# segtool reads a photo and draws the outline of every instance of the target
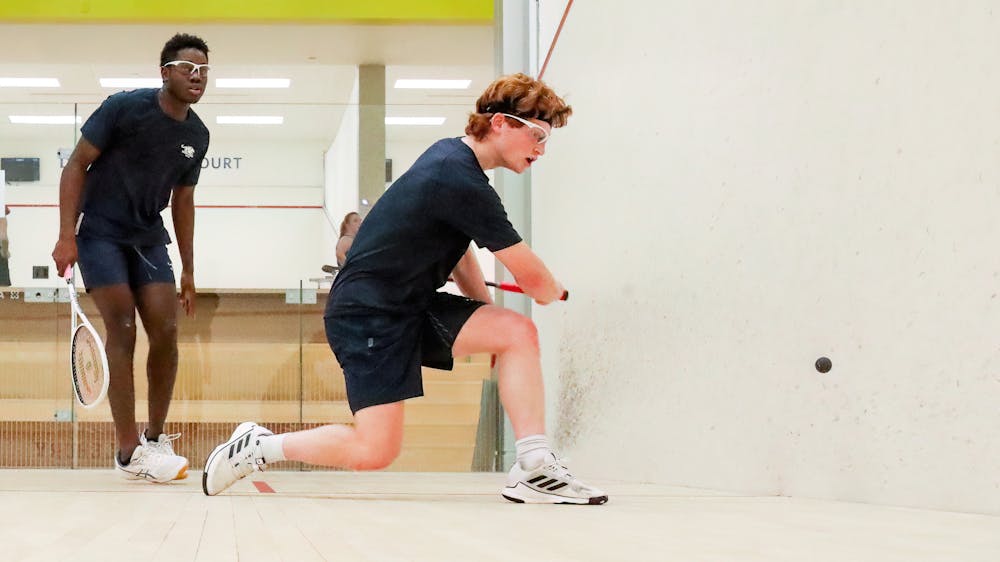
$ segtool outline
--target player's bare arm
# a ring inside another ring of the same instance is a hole
[[[494,254],[511,273],[524,292],[540,304],[548,304],[560,298],[565,292],[563,287],[554,277],[542,261],[525,242],[521,242],[494,253]]]
[[[182,270],[180,278],[180,289],[179,302],[186,315],[191,316],[195,313],[195,293],[193,255],[194,211],[194,192],[195,186],[180,186],[173,189],[171,210],[177,242],[182,264]]]
[[[85,176],[89,167],[102,152],[85,138],[81,138],[66,164],[61,174],[59,203],[60,213],[60,225],[59,236],[52,255],[56,265],[56,271],[60,274],[77,261],[77,249],[75,237],[76,223],[82,197]]]
[[[492,304],[493,300],[485,284],[485,279],[474,250],[471,245],[452,272],[452,277],[459,288],[464,295],[472,299]]]

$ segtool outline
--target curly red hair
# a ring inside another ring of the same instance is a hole
[[[499,78],[492,83],[477,100],[475,113],[470,114],[465,130],[466,134],[481,142],[489,134],[491,117],[497,113],[506,113],[527,119],[534,118],[548,123],[554,128],[565,126],[573,109],[549,87],[544,82],[521,73],[517,73]],[[519,127],[524,126],[512,120],[511,126]]]

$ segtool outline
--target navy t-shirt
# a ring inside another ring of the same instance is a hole
[[[139,89],[112,95],[91,115],[81,129],[82,136],[102,152],[86,173],[82,206],[83,217],[78,234],[82,237],[102,239],[139,246],[162,245],[171,242],[160,215],[168,204],[174,187],[196,185],[201,171],[201,164],[209,146],[209,132],[195,112],[190,109],[185,121],[175,121],[160,108],[157,97],[158,89]]]
[[[520,242],[521,238],[509,221],[499,196],[489,183],[471,148],[457,138],[437,141],[384,193],[364,220],[347,255],[347,260],[335,279],[327,305],[326,317],[372,313],[391,314],[413,314],[425,310],[435,292],[444,284],[472,241],[494,253]]]

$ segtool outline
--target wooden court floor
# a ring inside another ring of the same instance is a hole
[[[588,561],[651,560],[706,561],[902,561],[997,562],[1000,558],[1000,517],[779,497],[757,497],[659,485],[594,481],[608,491],[611,501],[603,506],[539,506],[507,503],[497,493],[504,475],[484,473],[418,473],[266,472],[240,482],[224,495],[208,498],[200,492],[200,473],[194,471],[187,480],[165,485],[122,481],[111,470],[0,470],[0,505],[4,509],[0,531],[0,560],[257,561]]]

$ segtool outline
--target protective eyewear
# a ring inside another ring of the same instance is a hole
[[[174,66],[183,75],[188,76],[198,72],[200,76],[204,76],[209,72],[211,68],[209,64],[197,64],[189,61],[181,60],[176,60],[165,63],[162,67]]]
[[[532,122],[517,116],[505,113],[501,113],[501,115],[514,119],[528,126],[537,143],[542,144],[546,142],[550,135],[544,128]]]

